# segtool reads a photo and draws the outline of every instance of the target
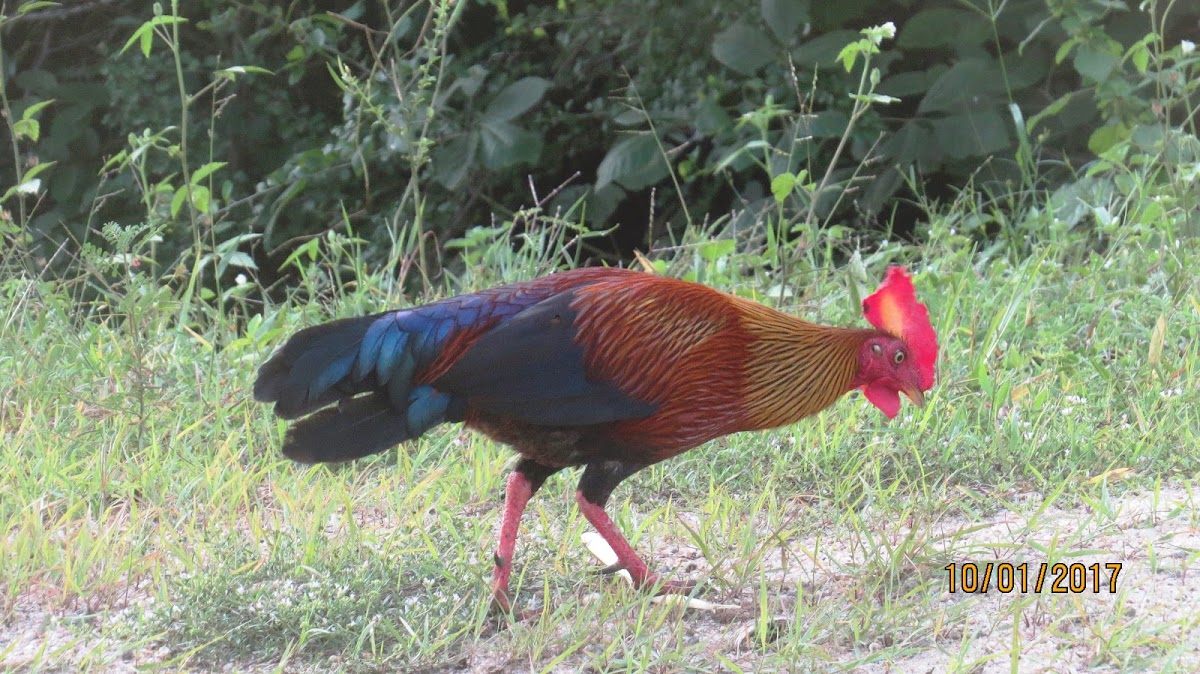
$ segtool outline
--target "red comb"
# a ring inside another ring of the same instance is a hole
[[[930,322],[927,308],[917,300],[914,288],[908,275],[902,267],[888,267],[885,279],[876,292],[863,300],[863,316],[877,328],[905,341],[908,345],[921,379],[920,384],[922,391],[932,388],[935,376],[935,366],[938,347],[936,334]]]

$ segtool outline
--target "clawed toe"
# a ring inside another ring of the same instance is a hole
[[[599,575],[611,575],[626,569],[625,565],[619,562],[616,562],[593,573]]]
[[[687,595],[692,593],[697,587],[697,583],[693,581],[669,580],[664,580],[655,575],[651,575],[641,582],[637,584],[638,589],[643,591],[652,592],[656,595]]]
[[[691,594],[696,588],[698,584],[694,581],[685,581],[670,580],[666,581],[659,581],[655,584],[648,586],[648,588],[657,588],[657,595],[673,594],[684,595]]]

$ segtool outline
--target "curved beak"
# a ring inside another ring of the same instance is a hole
[[[914,404],[919,408],[925,407],[925,398],[923,392],[915,385],[909,384],[900,389],[910,400]]]

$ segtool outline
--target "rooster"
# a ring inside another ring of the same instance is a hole
[[[529,500],[551,475],[567,467],[584,466],[575,497],[583,515],[613,549],[619,561],[604,571],[627,570],[636,587],[677,594],[690,591],[692,584],[657,579],[604,511],[615,486],[638,471],[723,435],[788,425],[820,411],[856,387],[890,419],[899,412],[901,392],[919,407],[934,381],[938,339],[904,269],[892,267],[877,292],[863,300],[863,313],[874,330],[820,326],[699,284],[618,268],[584,268],[454,297],[417,307],[334,321],[299,331],[260,368],[254,387],[255,400],[273,403],[276,416],[297,420],[286,432],[282,450],[287,457],[302,463],[345,461],[381,452],[446,422],[459,422],[513,448],[521,457],[509,477],[491,585],[494,606],[510,611],[509,578],[520,519]]]

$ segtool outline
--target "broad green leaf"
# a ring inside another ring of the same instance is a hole
[[[904,124],[892,134],[883,144],[881,151],[882,155],[892,158],[893,162],[900,165],[905,165],[913,163],[925,164],[936,159],[935,153],[939,154],[935,137],[935,132],[930,129],[932,123],[927,120],[915,119]]]
[[[1084,76],[1097,82],[1101,82],[1107,79],[1119,62],[1118,57],[1108,51],[1100,49],[1088,44],[1082,44],[1075,54],[1074,63],[1075,70]]]
[[[695,111],[694,121],[698,132],[705,135],[715,135],[730,128],[732,121],[725,109],[710,98],[705,98],[699,104]]]
[[[224,162],[210,162],[199,168],[191,175],[191,181],[193,185],[198,184],[215,171],[223,167],[228,163]]]
[[[222,260],[226,266],[232,266],[246,269],[257,270],[258,268],[252,257],[248,253],[241,251],[233,251],[222,256]]]
[[[628,189],[635,190],[648,186],[668,175],[668,169],[655,138],[652,134],[645,133],[624,138],[611,148],[597,168],[596,188],[599,189],[615,182]]]
[[[1088,139],[1088,149],[1097,155],[1100,155],[1116,145],[1129,138],[1130,134],[1130,129],[1121,123],[1103,126],[1095,130]]]
[[[483,162],[488,169],[496,170],[523,163],[535,162],[540,155],[542,143],[540,134],[527,130],[509,122],[485,119],[479,127]]]
[[[507,122],[526,112],[540,101],[549,86],[549,81],[539,77],[525,77],[507,86],[492,100],[484,113],[484,117],[491,121],[502,122]]]
[[[436,181],[448,189],[454,189],[460,186],[465,179],[474,163],[480,135],[477,130],[439,145],[433,152],[433,176]]]
[[[844,30],[838,30],[819,35],[808,40],[792,51],[793,62],[799,67],[826,66],[831,66],[835,64],[839,55],[847,44],[855,42],[859,39],[860,34],[854,31]]]
[[[171,217],[176,217],[185,202],[187,198],[187,190],[184,186],[175,190],[170,209]]]
[[[715,261],[728,256],[736,251],[736,240],[732,239],[720,239],[704,242],[698,248],[698,252],[701,257],[709,261]]]
[[[14,135],[18,138],[26,137],[30,139],[34,142],[38,142],[40,135],[40,123],[35,119],[22,119],[15,122],[12,127]]]
[[[743,23],[738,22],[717,34],[711,47],[712,56],[719,62],[729,68],[745,75],[751,75],[774,58],[774,51],[769,40],[762,32]]]
[[[1023,50],[1019,51],[1015,49],[1005,52],[999,57],[998,61],[1003,63],[1006,71],[1008,84],[1014,90],[1023,89],[1043,83],[1052,66],[1052,56],[1048,47],[1040,42],[1028,46]]]
[[[865,39],[852,42],[844,46],[835,59],[839,61],[847,72],[852,71],[855,62],[859,54],[866,53],[868,56],[874,52],[874,46],[868,40]]]
[[[850,122],[849,113],[836,109],[830,109],[807,117],[800,122],[799,132],[804,135],[810,135],[816,138],[840,138],[845,132]]]
[[[788,171],[775,176],[771,182],[771,190],[776,202],[781,203],[789,196],[795,187],[796,181],[796,176]]]
[[[883,211],[893,196],[902,185],[904,175],[894,166],[886,168],[867,183],[858,202],[859,206],[867,213],[875,214]],[[828,232],[833,237],[833,231]]]
[[[207,187],[200,185],[193,185],[191,189],[192,201],[193,206],[201,213],[208,213],[210,204],[210,192]]]
[[[970,110],[999,101],[993,100],[1003,93],[1003,80],[994,61],[981,58],[973,58],[957,62],[949,69],[929,88],[918,107],[918,112],[925,113],[958,110]]]
[[[947,157],[954,159],[991,155],[1011,148],[1012,144],[1004,116],[995,108],[981,108],[970,112],[949,115],[936,122],[936,141]]]
[[[904,22],[896,42],[897,47],[923,49],[945,47],[961,48],[980,44],[991,36],[991,28],[984,15],[970,10],[948,7],[933,7],[918,12]]]
[[[1162,124],[1141,124],[1134,127],[1130,136],[1131,141],[1138,146],[1142,151],[1151,152],[1161,146],[1164,140],[1164,130]]]
[[[42,101],[29,106],[22,114],[21,117],[24,120],[33,118],[37,114],[43,109],[55,102],[55,98],[50,100]]]
[[[902,72],[885,77],[876,89],[877,93],[901,98],[918,94],[923,94],[929,90],[938,77],[945,73],[948,67],[942,64],[935,64],[926,70]]]
[[[1144,45],[1136,45],[1132,54],[1131,59],[1140,74],[1146,74],[1150,56],[1150,50]]]
[[[792,40],[799,25],[809,19],[809,3],[801,0],[761,0],[761,12],[765,23],[780,41],[786,44]]]

